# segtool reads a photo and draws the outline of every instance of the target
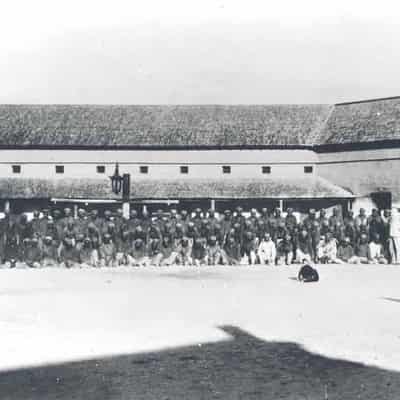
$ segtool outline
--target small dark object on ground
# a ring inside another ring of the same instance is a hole
[[[302,282],[315,282],[319,281],[319,276],[318,271],[310,266],[311,265],[305,264],[307,265],[302,266],[298,274],[298,280]]]

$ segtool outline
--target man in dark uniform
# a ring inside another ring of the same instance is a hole
[[[85,235],[87,231],[87,227],[88,221],[85,210],[81,208],[78,211],[77,219],[75,221],[75,225],[76,233],[79,234]]]
[[[49,220],[47,224],[47,228],[45,233],[44,236],[40,237],[40,242],[42,242],[44,238],[44,237],[48,236],[52,237],[52,239],[58,243],[60,243],[61,235],[61,233],[53,220]]]
[[[130,216],[128,224],[130,232],[134,232],[137,226],[140,225],[141,222],[139,218],[138,217],[137,211],[134,209],[133,208],[130,212]]]
[[[200,230],[201,225],[203,220],[202,213],[200,208],[196,208],[193,216],[192,221],[195,225],[198,230]]]
[[[5,245],[4,258],[5,262],[9,263],[10,268],[15,268],[20,255],[19,252],[20,241],[19,236],[19,231],[17,222],[10,216],[8,216],[6,221],[5,234]]]
[[[38,237],[40,237],[40,223],[41,225],[40,218],[40,213],[38,210],[34,210],[32,220],[30,221],[31,223],[33,234]]]
[[[28,218],[26,214],[22,214],[19,218],[18,225],[18,232],[21,243],[24,239],[29,238],[29,239],[33,237],[33,230],[32,225],[28,220]]]
[[[70,222],[74,220],[71,208],[67,207],[65,208],[64,209],[64,215],[62,219],[61,217],[60,223],[61,227],[61,231],[63,231],[67,226],[68,222]]]
[[[320,226],[319,222],[316,218],[316,214],[315,209],[310,209],[309,212],[308,216],[304,219],[302,224],[303,226],[307,231],[311,237],[312,253],[313,251],[312,258],[313,259],[315,263],[318,257],[318,247],[320,240]]]
[[[50,216],[50,213],[48,209],[43,209],[42,212],[42,217],[39,222],[39,226],[40,236],[43,238],[47,229],[47,225],[48,221],[52,219]]]
[[[264,206],[261,210],[260,220],[262,220],[264,222],[265,226],[268,226],[269,220],[268,209],[265,207]]]
[[[292,208],[288,208],[287,211],[287,215],[285,219],[285,224],[287,229],[289,233],[293,236],[295,230],[298,224],[296,217]]]
[[[279,208],[276,208],[274,212],[269,218],[268,223],[269,227],[269,231],[274,242],[275,241],[276,241],[278,226],[280,225],[280,221],[283,220],[283,222],[286,222],[282,219],[281,214],[281,212]]]
[[[76,265],[79,261],[78,256],[73,239],[69,237],[65,237],[65,239],[64,239],[59,253],[60,261],[66,268],[70,268]]]
[[[36,238],[26,238],[24,241],[25,245],[23,261],[25,262],[28,267],[33,268],[39,268],[41,265],[42,258],[41,249],[39,248],[38,239]]]
[[[194,265],[197,266],[205,265],[208,263],[207,254],[206,239],[201,238],[197,237],[194,241],[192,249],[192,256]]]
[[[190,221],[187,226],[187,229],[186,234],[189,239],[189,240],[193,246],[195,239],[200,237],[200,234],[194,223],[191,221]]]
[[[384,228],[383,221],[380,215],[378,210],[374,208],[371,215],[368,219],[369,233],[369,235],[372,239],[377,233],[382,239]]]
[[[256,258],[257,244],[255,240],[255,236],[252,230],[245,230],[243,236],[241,248],[241,256],[247,258],[247,262],[251,265],[256,263]]]
[[[227,238],[227,239],[224,246],[225,256],[226,254],[227,263],[230,265],[239,265],[241,260],[241,252],[240,245],[235,239],[233,236],[231,236]]]
[[[184,229],[187,229],[187,226],[189,222],[189,218],[187,210],[183,209],[180,213],[180,222],[184,227]]]
[[[216,224],[220,223],[219,222],[219,219],[216,217],[215,210],[211,209],[209,209],[208,214],[207,222],[212,229]]]
[[[257,209],[253,208],[250,211],[250,215],[248,219],[252,227],[252,231],[255,232],[258,230],[258,226],[259,218]]]
[[[330,226],[335,226],[339,221],[342,225],[343,223],[343,219],[340,213],[338,208],[335,207],[332,212],[331,218],[330,216],[329,218],[329,222]]]
[[[225,210],[223,214],[223,216],[220,223],[221,225],[221,229],[223,237],[226,238],[232,226],[231,211],[229,210]]]
[[[44,237],[41,245],[42,257],[41,264],[45,267],[53,267],[57,265],[58,263],[58,244],[56,244],[51,236],[48,236]]]
[[[116,231],[119,234],[121,231],[122,227],[125,223],[125,220],[123,216],[123,210],[120,208],[118,208],[114,216],[114,220],[113,221],[115,225]]]
[[[320,226],[325,225],[325,224],[329,226],[329,220],[326,214],[326,210],[325,209],[321,209],[319,213],[319,217],[318,219]]]
[[[98,210],[94,209],[92,209],[88,217],[88,225],[91,224],[93,224],[96,228],[99,232],[100,230],[102,225],[102,221],[98,214]]]

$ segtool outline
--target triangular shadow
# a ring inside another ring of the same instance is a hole
[[[228,400],[251,399],[269,399],[356,400],[398,400],[400,396],[400,373],[347,361],[334,359],[311,353],[295,343],[264,341],[235,326],[226,325],[219,328],[231,337],[220,342],[174,348],[166,350],[65,363],[56,365],[0,372],[0,399],[5,400],[59,400],[146,399],[167,400],[186,399],[195,400],[224,399]]]

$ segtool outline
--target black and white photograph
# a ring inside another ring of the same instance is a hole
[[[0,35],[0,400],[400,400],[400,5],[397,1],[239,0],[1,0]]]

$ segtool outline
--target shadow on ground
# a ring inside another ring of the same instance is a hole
[[[157,352],[128,355],[28,369],[0,373],[0,396],[1,400],[34,399],[69,399],[95,400],[112,399],[152,399],[157,400],[196,399],[268,399],[353,400],[400,399],[400,373],[367,366],[362,364],[327,358],[306,351],[296,344],[283,342],[265,342],[235,327],[225,325],[222,330],[230,335],[230,340],[214,343],[206,343],[200,346],[188,346]]]

